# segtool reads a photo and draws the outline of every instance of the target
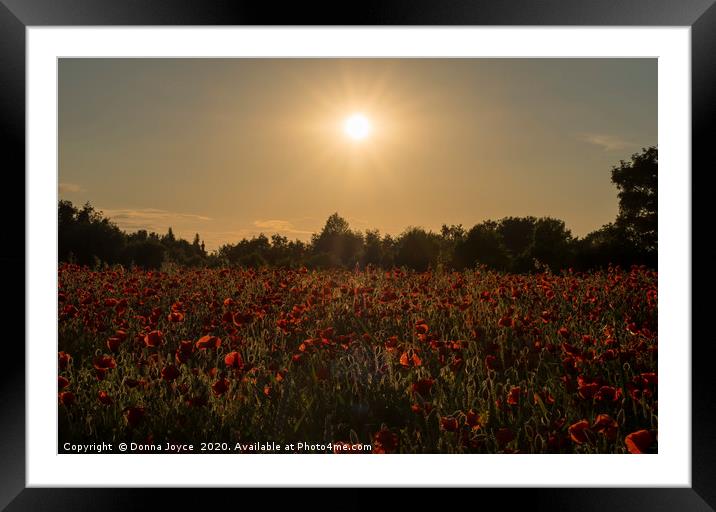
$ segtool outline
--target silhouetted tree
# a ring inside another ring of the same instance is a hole
[[[363,261],[364,265],[371,264],[369,265],[380,266],[383,259],[383,242],[378,230],[367,230],[364,237]]]
[[[571,264],[573,259],[573,239],[571,233],[566,227],[564,221],[548,217],[544,217],[535,221],[534,225],[533,246],[531,252],[531,257],[548,266],[551,270],[555,271],[565,267]]]
[[[165,246],[170,247],[176,240],[172,227],[169,227],[167,232],[161,239],[161,241]]]
[[[502,240],[504,246],[512,257],[518,256],[529,250],[534,242],[535,217],[507,217],[500,220],[497,228]]]
[[[160,269],[164,260],[166,252],[166,248],[160,241],[155,238],[145,238],[128,242],[125,248],[123,258],[127,265],[134,265],[146,269]]]
[[[112,264],[120,262],[125,241],[125,235],[117,226],[87,203],[81,209],[77,209],[68,201],[60,201],[58,205],[58,253],[60,260],[73,261],[82,265],[94,266],[101,261]]]
[[[361,234],[351,230],[348,221],[338,215],[338,213],[334,213],[328,218],[322,231],[318,235],[314,234],[312,242],[314,255],[326,254],[335,265],[352,266],[361,259],[363,247],[363,238]]]
[[[506,217],[499,221],[497,229],[499,235],[503,246],[507,251],[509,262],[508,268],[515,272],[528,272],[533,266],[531,252],[534,243],[535,227],[536,218],[532,217]]]
[[[462,225],[449,225],[443,224],[441,228],[440,237],[440,252],[438,258],[438,262],[442,265],[449,267],[453,267],[455,258],[455,249],[458,244],[463,242],[466,236],[466,232]]]
[[[397,252],[395,262],[397,266],[405,266],[420,271],[424,271],[436,265],[440,249],[440,245],[439,236],[431,232],[427,232],[420,228],[413,227],[406,230],[397,240]]]
[[[646,263],[640,256],[640,252],[624,228],[615,223],[610,223],[580,239],[575,242],[575,256],[576,266],[582,270],[604,267],[610,264],[625,266],[641,263]]]
[[[498,223],[494,221],[485,221],[470,229],[463,241],[456,246],[455,251],[455,266],[460,269],[465,268],[472,267],[479,263],[487,265],[494,268],[503,270],[507,268],[509,261],[509,256],[501,241],[501,238],[498,231]]]
[[[618,187],[619,211],[616,223],[634,243],[638,247],[642,248],[646,254],[654,254],[657,249],[657,218],[658,154],[657,147],[644,148],[641,153],[634,154],[629,162],[622,161],[612,169],[611,180]]]

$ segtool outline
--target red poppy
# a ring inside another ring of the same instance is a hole
[[[144,342],[147,347],[158,347],[162,345],[164,337],[162,331],[156,330],[147,333],[144,337]]]
[[[75,396],[72,392],[68,391],[64,391],[59,393],[58,398],[59,396],[59,402],[66,407],[72,406],[75,402]]]
[[[197,349],[202,350],[210,349],[215,348],[219,348],[221,344],[221,339],[215,336],[205,335],[198,340],[195,345]]]
[[[58,365],[60,370],[62,370],[66,369],[68,365],[72,358],[69,354],[63,351],[59,351],[61,352],[58,352]]]
[[[63,376],[59,376],[58,379],[58,390],[62,390],[66,388],[69,384],[69,380]]]
[[[388,340],[384,343],[385,347],[388,352],[392,352],[394,349],[398,347],[398,343],[399,341],[397,336],[392,336],[388,338]],[[370,342],[370,339],[366,340]]]
[[[113,400],[106,391],[102,390],[98,392],[98,401],[104,405],[111,405],[113,402]]]
[[[628,451],[633,454],[640,454],[646,452],[653,443],[654,441],[652,434],[647,430],[638,430],[626,436],[625,443]]]
[[[543,389],[542,393],[534,393],[534,403],[537,404],[541,400],[544,404],[551,405],[555,404],[555,399],[548,389]]]
[[[234,313],[232,319],[233,322],[236,327],[240,327],[243,325],[251,323],[254,319],[254,315],[250,313]]]
[[[579,396],[583,399],[589,400],[593,398],[595,394],[601,387],[599,382],[580,376],[578,378],[578,392]]]
[[[513,327],[514,323],[513,317],[505,316],[499,319],[498,324],[499,327],[504,327],[506,328]]]
[[[464,359],[461,357],[456,356],[452,360],[449,365],[450,369],[453,373],[457,373],[463,368],[464,364]]]
[[[183,321],[185,316],[183,312],[177,311],[172,311],[168,316],[168,320],[171,322],[179,322]]]
[[[113,357],[105,355],[94,357],[93,364],[96,372],[96,376],[98,380],[103,380],[110,369],[116,368],[116,362]]]
[[[607,414],[599,414],[595,419],[592,429],[597,432],[603,434],[611,441],[615,440],[618,427],[618,423],[612,417]]]
[[[113,357],[106,355],[101,355],[103,356],[98,356],[94,358],[93,363],[95,369],[100,370],[106,370],[116,368],[116,362]]]
[[[471,410],[466,413],[465,423],[472,429],[475,430],[480,428],[480,424],[481,418],[475,411]]]
[[[493,371],[497,369],[497,360],[496,356],[492,355],[487,355],[485,358],[485,365],[488,370],[493,370]]]
[[[399,439],[397,435],[389,430],[387,427],[382,427],[381,430],[374,434],[373,453],[377,453],[381,454],[386,453],[390,453],[394,451],[398,448]]]
[[[117,352],[118,349],[121,343],[121,339],[115,336],[108,338],[107,342],[107,346],[110,351],[113,352]]]
[[[609,386],[601,386],[595,396],[595,400],[602,401],[615,402],[619,400],[622,396],[622,389]]]
[[[422,365],[422,361],[416,353],[412,350],[409,350],[401,354],[399,361],[402,366],[407,367],[413,366],[416,367]]]
[[[173,365],[168,365],[161,370],[161,375],[164,380],[170,382],[174,380],[179,377],[180,373],[177,367]]]
[[[582,351],[573,345],[565,342],[561,346],[563,351],[568,355],[574,357],[580,357],[583,355]]]
[[[457,418],[451,416],[449,417],[440,417],[440,423],[441,429],[450,432],[456,432],[459,430],[459,426]]]
[[[561,327],[557,331],[559,335],[565,338],[568,338],[570,334],[570,331],[565,327]]]
[[[429,326],[425,322],[424,320],[419,320],[416,324],[416,326],[415,326],[417,334],[422,335],[423,335],[427,334],[429,330]]]
[[[582,444],[589,441],[589,422],[585,419],[584,419],[573,424],[568,428],[568,432],[572,441],[578,444]]]
[[[127,423],[130,428],[134,428],[138,426],[143,420],[145,416],[146,412],[144,407],[138,406],[134,406],[132,407],[128,407],[124,409],[124,415]]]
[[[412,389],[414,393],[418,393],[422,397],[426,397],[430,394],[432,387],[434,384],[434,379],[423,379],[419,380],[412,384]]]
[[[511,388],[508,394],[507,400],[506,400],[509,405],[518,405],[519,403],[521,388],[518,386],[516,386]]]
[[[583,344],[588,345],[595,345],[596,343],[596,341],[592,336],[588,335],[582,335],[582,340]]]
[[[235,351],[233,351],[226,355],[224,359],[226,366],[239,370],[244,367],[244,362],[240,353]]]
[[[644,373],[640,374],[640,376],[645,385],[656,385],[658,380],[657,375],[657,374],[653,372],[648,372],[650,373]]]
[[[550,322],[555,320],[557,318],[556,317],[551,311],[545,310],[540,315],[543,322],[544,323],[550,323]]]
[[[191,341],[181,341],[178,349],[176,350],[175,355],[176,362],[179,364],[186,363],[190,358],[194,350],[194,343]]]
[[[229,383],[226,379],[222,378],[215,382],[212,386],[212,391],[215,396],[221,396],[228,391],[229,387]]]

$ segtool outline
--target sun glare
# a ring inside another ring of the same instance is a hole
[[[347,136],[354,140],[360,140],[364,139],[370,135],[372,128],[371,124],[368,118],[362,114],[356,113],[348,117],[344,122],[344,131]]]

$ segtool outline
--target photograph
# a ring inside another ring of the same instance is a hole
[[[324,57],[189,58],[59,57],[57,61],[57,319],[57,346],[42,348],[49,358],[57,350],[57,411],[57,449],[60,454],[658,454],[658,58],[430,58]]]

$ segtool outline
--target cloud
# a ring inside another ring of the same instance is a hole
[[[59,182],[59,190],[60,194],[77,193],[85,191],[80,185],[73,183],[65,183]]]
[[[271,230],[276,231],[285,231],[293,229],[293,226],[291,222],[284,220],[257,220],[253,222],[254,226],[258,228]]]
[[[147,209],[105,209],[101,210],[108,216],[113,218],[134,219],[165,219],[174,218],[191,219],[205,221],[211,220],[211,217],[193,214],[173,212],[159,209],[145,208]]]
[[[204,241],[207,250],[212,251],[227,243],[234,244],[245,238],[251,238],[260,234],[271,235],[275,233],[281,234],[292,239],[296,238],[306,240],[314,231],[298,228],[292,221],[276,219],[256,220],[249,225],[228,225],[208,216],[150,208],[138,209],[97,209],[124,231],[129,233],[141,230],[163,234],[171,227],[175,236],[191,241],[196,233],[200,233],[200,238]],[[296,219],[301,224],[305,219]]]
[[[285,220],[279,220],[274,219],[270,220],[255,220],[253,223],[254,226],[260,229],[269,231],[271,233],[298,234],[311,234],[312,231],[297,229],[292,222]]]
[[[201,228],[206,227],[206,221],[211,221],[210,217],[200,215],[183,213],[151,208],[141,209],[107,209],[97,208],[107,217],[117,224],[120,229],[130,232],[141,230],[153,231],[159,233],[165,233],[171,227],[177,236],[190,237]]]
[[[636,146],[635,144],[617,136],[605,134],[588,133],[586,134],[582,134],[579,138],[583,141],[600,147],[605,151],[617,151]]]

